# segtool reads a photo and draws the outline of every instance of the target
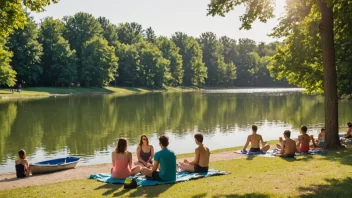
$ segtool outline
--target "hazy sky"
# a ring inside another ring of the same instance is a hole
[[[50,16],[61,19],[63,16],[72,15],[80,11],[92,14],[96,17],[103,16],[109,19],[112,23],[117,24],[124,22],[136,22],[142,25],[143,28],[152,27],[157,35],[170,36],[177,31],[184,32],[191,36],[198,36],[204,32],[210,31],[215,33],[219,36],[228,36],[235,39],[242,38],[249,38],[258,41],[270,42],[275,40],[267,36],[271,31],[274,26],[278,23],[276,19],[272,19],[265,24],[257,22],[253,24],[252,29],[248,31],[244,30],[239,30],[240,24],[239,17],[244,11],[245,7],[239,7],[224,17],[216,17],[206,16],[207,5],[211,0],[60,0],[58,4],[54,4],[47,7],[45,12],[39,14],[35,13],[33,15],[37,22],[45,17]],[[277,0],[275,14],[278,18],[282,12],[285,4],[285,0]]]

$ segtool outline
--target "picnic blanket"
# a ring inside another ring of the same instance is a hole
[[[230,174],[229,172],[216,170],[212,169],[208,169],[210,170],[206,173],[198,173],[178,172],[176,174],[176,181],[158,181],[147,178],[141,174],[137,174],[136,176],[130,178],[136,178],[137,184],[139,186],[150,186],[157,185],[168,184],[187,181],[206,177],[221,175],[225,175]],[[110,173],[101,173],[99,174],[93,174],[88,178],[91,179],[96,179],[101,182],[115,184],[123,184],[125,180],[123,179],[116,179],[112,178]]]

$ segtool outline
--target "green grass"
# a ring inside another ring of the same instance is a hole
[[[168,87],[164,89],[155,89],[143,88],[121,87],[115,87],[93,88],[72,87],[70,88],[48,87],[31,87],[22,89],[20,93],[16,92],[13,94],[10,93],[10,89],[3,89],[5,88],[0,89],[0,98],[3,97],[17,98],[20,97],[46,97],[52,95],[78,94],[100,94],[104,93],[124,95],[152,92],[166,91],[170,92],[193,91],[197,88],[189,87]]]
[[[337,152],[329,152],[327,156],[316,155],[300,156],[295,159],[269,158],[261,157],[250,157],[241,159],[226,161],[218,161],[210,164],[211,168],[229,171],[230,175],[212,177],[169,185],[164,185],[149,187],[140,187],[136,189],[128,190],[124,190],[122,185],[116,185],[101,183],[94,180],[83,179],[39,186],[0,191],[0,197],[99,197],[103,196],[110,197],[154,197],[158,196],[163,197],[349,197],[352,193],[352,180],[350,177],[352,174],[352,150],[342,150]]]

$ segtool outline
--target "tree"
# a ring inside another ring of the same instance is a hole
[[[123,23],[118,26],[118,37],[120,42],[124,44],[134,44],[139,42],[143,39],[143,35],[144,31],[141,25],[133,22],[134,23]]]
[[[185,34],[180,32],[176,32],[172,37],[172,41],[176,44],[176,46],[180,48],[180,54],[182,55],[184,75],[183,80],[183,84],[187,86],[193,85],[196,86],[200,85],[204,83],[207,76],[207,69],[204,64],[202,58],[202,51],[198,43],[194,38],[190,37]]]
[[[139,49],[140,63],[140,68],[138,72],[139,74],[140,83],[149,87],[159,87],[159,88],[164,86],[164,83],[170,80],[171,76],[169,72],[169,67],[170,61],[163,58],[162,53],[158,48],[158,47],[148,42],[141,42],[140,44],[139,42],[137,49]]]
[[[82,74],[80,76],[80,80],[84,86],[95,86],[102,87],[107,85],[115,79],[118,66],[118,59],[115,54],[115,48],[108,45],[108,41],[101,37],[94,37],[85,43],[82,50],[82,66],[78,72]]]
[[[16,81],[16,73],[12,68],[10,64],[13,53],[9,51],[7,51],[5,46],[4,45],[5,41],[4,40],[0,38],[0,85],[6,85],[11,87],[15,85]]]
[[[67,16],[63,18],[63,21],[65,25],[65,30],[64,28],[63,34],[64,38],[68,40],[72,48],[72,49],[76,50],[77,56],[81,59],[82,49],[86,42],[97,36],[98,37],[103,35],[103,29],[97,19],[95,19],[93,15],[86,13],[80,12],[78,13],[77,13],[73,16]]]
[[[44,11],[44,7],[51,4],[51,2],[56,3],[59,1],[57,0],[37,0],[33,1],[21,0],[6,0],[0,2],[0,22],[1,20],[0,27],[0,38],[4,38],[15,31],[16,30],[20,28],[22,29],[28,23],[27,16],[26,12],[23,10],[23,6],[27,8],[31,11],[40,12]]]
[[[118,71],[119,77],[117,78],[117,82],[121,85],[125,86],[128,85],[133,86],[138,85],[139,74],[138,72],[140,68],[140,60],[139,53],[137,49],[138,46],[135,44],[136,45],[119,44],[117,48],[116,53],[119,59],[118,62],[119,68],[118,66]]]
[[[168,69],[171,75],[171,79],[165,84],[172,86],[182,85],[182,79],[183,81],[184,72],[182,68],[182,57],[179,53],[180,49],[176,46],[174,42],[165,37],[159,37],[156,41],[158,47],[162,53],[163,57],[171,62]]]
[[[341,6],[341,1],[323,0],[314,1],[306,0],[294,1],[296,0],[289,0],[287,3],[286,12],[288,17],[286,19],[282,19],[278,31],[282,32],[285,36],[289,36],[296,30],[297,24],[304,22],[304,19],[309,18],[311,13],[315,11],[321,17],[319,25],[321,40],[322,57],[324,69],[324,84],[325,106],[325,121],[327,134],[325,147],[328,149],[334,149],[338,148],[340,144],[338,136],[338,112],[337,81],[334,40],[334,21],[333,10],[334,6]],[[258,18],[262,23],[273,17],[274,4],[273,0],[264,1],[250,0],[212,0],[208,7],[208,14],[213,16],[218,15],[224,16],[224,14],[234,9],[234,7],[243,4],[246,6],[246,11],[244,15],[240,17],[242,24],[241,28],[250,29],[253,22]],[[305,9],[296,9],[300,6],[304,6]]]
[[[97,19],[94,18],[93,15],[81,12],[80,12],[72,16],[67,16],[63,18],[63,23],[64,21],[65,27],[63,33],[63,37],[69,41],[71,48],[75,50],[78,59],[77,64],[78,79],[80,84],[86,84],[80,80],[85,78],[81,72],[79,72],[83,70],[80,68],[84,67],[83,62],[84,61],[82,55],[83,49],[87,42],[91,40],[95,37],[99,37],[103,35],[103,29]]]
[[[46,85],[64,86],[68,86],[76,82],[77,78],[77,70],[76,65],[77,59],[75,54],[75,50],[71,50],[70,47],[69,42],[63,38],[62,33],[64,29],[64,24],[60,20],[56,20],[51,17],[48,17],[43,20],[40,27],[41,32],[40,37],[40,41],[43,46],[43,51],[44,53],[42,59],[43,74],[41,78],[42,83]]]
[[[110,21],[104,17],[100,17],[97,19],[101,26],[103,30],[103,36],[108,42],[110,46],[116,46],[118,42],[118,33],[117,29],[118,29],[116,25],[110,23]]]
[[[28,17],[28,21],[24,28],[16,30],[8,39],[7,45],[10,51],[14,53],[11,63],[12,68],[17,72],[17,82],[28,85],[36,85],[39,81],[41,75],[43,71],[40,63],[43,52],[42,45],[38,42],[39,32],[37,25],[32,17]]]
[[[212,86],[216,85],[221,84],[224,77],[226,64],[225,66],[224,58],[222,55],[222,47],[221,43],[217,40],[217,38],[215,34],[211,32],[207,32],[202,34],[198,40],[203,52],[203,61],[205,65],[207,68],[207,77],[206,81],[208,85],[212,85]]]
[[[156,38],[156,36],[154,30],[150,27],[146,29],[145,36],[146,40],[151,43],[155,44],[157,36]]]

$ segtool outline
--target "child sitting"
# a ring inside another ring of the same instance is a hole
[[[17,178],[22,178],[30,175],[31,172],[28,161],[26,158],[26,154],[25,150],[21,149],[18,153],[19,157],[20,158],[15,161],[16,174]]]

